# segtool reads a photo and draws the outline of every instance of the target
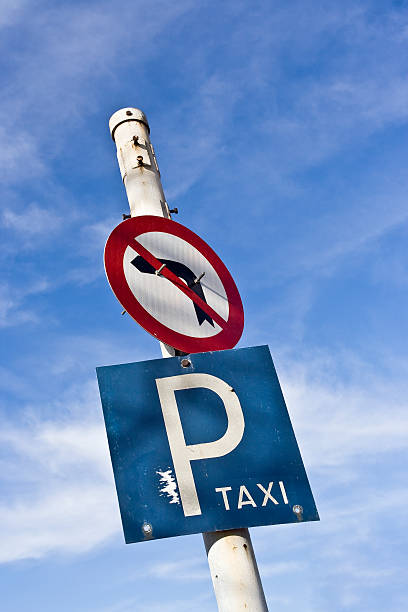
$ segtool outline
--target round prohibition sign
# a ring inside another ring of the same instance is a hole
[[[244,323],[243,307],[238,290],[228,270],[216,253],[196,234],[184,226],[172,220],[151,215],[131,218],[120,223],[112,232],[107,241],[105,249],[105,268],[108,280],[115,295],[126,311],[147,331],[161,341],[183,352],[192,353],[233,348],[241,337]]]

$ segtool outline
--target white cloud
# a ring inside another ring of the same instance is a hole
[[[262,577],[266,578],[283,574],[292,574],[296,572],[300,572],[305,569],[305,563],[297,561],[287,561],[283,562],[262,563],[259,567]]]
[[[97,257],[100,263],[105,244],[111,232],[121,220],[114,216],[109,216],[108,218],[91,223],[87,223],[81,227],[78,243],[78,251],[88,260],[94,262]],[[98,266],[96,270],[103,271],[102,266]]]
[[[209,575],[208,563],[204,554],[204,545],[203,548],[203,555],[200,557],[183,560],[154,563],[147,569],[146,574],[153,577],[161,580],[180,581],[192,580],[197,581],[205,580],[208,581]]]
[[[46,165],[38,143],[32,134],[18,126],[14,126],[7,130],[3,127],[0,127],[0,176],[2,184],[16,184],[24,181],[28,181],[35,177],[43,176],[46,172]]]
[[[90,116],[101,103],[98,87],[94,91],[91,86],[103,78],[115,79],[114,68],[118,60],[123,61],[123,56],[134,47],[135,39],[134,31],[128,27],[128,18],[134,19],[134,6],[123,6],[120,16],[110,2],[93,3],[43,7],[39,12],[37,7],[28,5],[24,14],[26,42],[25,52],[16,57],[13,79],[3,91],[2,108],[14,120],[30,111],[32,131],[45,142],[51,137],[54,147],[46,149],[48,157],[66,146],[66,129],[67,122],[78,131],[86,118]],[[153,5],[139,6],[137,10],[138,28],[137,43],[139,63],[155,51],[153,42],[163,29],[188,9],[191,3],[186,0],[173,5],[160,1]]]
[[[207,612],[216,611],[216,605],[213,595],[206,592],[202,594],[189,595],[182,599],[176,597],[172,597],[170,592],[158,595],[157,599],[150,598],[145,595],[143,603],[140,602],[140,597],[128,598],[113,605],[100,609],[100,612],[146,612],[147,609],[150,612],[200,612],[205,609]],[[158,584],[158,589],[162,586]]]
[[[1,477],[4,493],[0,505],[1,541],[0,562],[8,562],[26,558],[39,558],[51,553],[77,553],[84,552],[104,542],[120,529],[120,521],[104,428],[101,422],[89,422],[85,418],[81,421],[54,423],[48,422],[36,423],[32,421],[20,426],[3,424],[0,436],[2,450]]]
[[[205,76],[191,95],[181,107],[170,108],[171,121],[167,121],[163,126],[158,126],[162,133],[162,141],[171,144],[171,152],[166,161],[166,171],[168,187],[167,193],[170,203],[174,199],[179,198],[210,168],[215,166],[218,158],[225,148],[224,139],[237,105],[244,95],[245,90],[240,79],[239,72],[233,70],[231,74],[226,75],[223,69],[215,70],[210,74]],[[171,137],[174,126],[183,126],[176,139]],[[199,61],[203,64],[203,78],[208,68],[204,70],[205,57],[201,57]]]
[[[39,321],[38,316],[33,309],[24,307],[24,302],[27,297],[46,292],[50,289],[50,284],[46,279],[38,277],[36,281],[30,284],[14,287],[6,283],[0,284],[0,327],[10,327],[26,323],[34,324]]]
[[[52,234],[61,227],[62,222],[62,218],[53,211],[49,209],[42,207],[35,203],[31,203],[22,210],[17,211],[6,208],[2,214],[2,222],[3,226],[20,234],[23,240],[29,238],[43,234],[47,235]]]
[[[52,166],[55,160],[66,157],[67,143],[89,137],[88,123],[106,101],[100,95],[102,79],[113,82],[124,58],[132,52],[135,44],[134,30],[127,23],[135,17],[133,5],[123,5],[120,16],[110,2],[63,5],[4,1],[0,9],[0,27],[18,22],[20,41],[16,41],[14,31],[3,27],[6,66],[0,106],[0,122],[4,127],[0,127],[0,177],[3,183],[17,187],[24,183],[30,189],[33,179],[38,179],[34,189],[40,189],[45,176],[56,185],[62,185]],[[154,42],[159,33],[186,11],[192,3],[188,0],[170,4],[159,0],[153,5],[138,6],[137,13],[138,28],[137,37],[137,57],[140,66],[155,50]],[[16,199],[23,216],[26,212],[26,199],[16,191]],[[94,150],[89,152],[87,163],[90,169],[98,156]],[[9,213],[5,219],[12,224],[17,220]],[[61,196],[55,199],[56,208],[61,207]],[[44,189],[44,199],[51,198]],[[105,125],[107,142],[109,135]]]
[[[29,558],[40,558],[47,554],[56,552],[74,553],[85,552],[100,544],[118,531],[120,524],[115,512],[114,493],[111,486],[94,483],[90,480],[78,486],[66,484],[48,493],[43,491],[40,500],[30,500],[12,505],[0,505],[0,518],[2,525],[2,546],[0,552],[0,563],[9,562]]]
[[[292,361],[285,363],[282,377],[282,385],[295,430],[302,441],[301,446],[306,464],[314,470],[336,472],[339,476],[343,467],[349,474],[350,467],[360,460],[368,461],[377,460],[380,455],[395,454],[405,449],[408,432],[407,394],[408,390],[405,379],[389,382],[366,364],[358,361],[350,354],[343,353],[335,358],[329,355],[314,356],[309,354],[306,362]],[[345,368],[351,369],[351,379],[340,380],[340,371],[345,376]]]

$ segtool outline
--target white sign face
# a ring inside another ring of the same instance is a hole
[[[222,328],[205,313],[186,295],[164,276],[155,273],[154,269],[135,250],[128,246],[124,254],[123,265],[125,277],[130,289],[137,300],[149,314],[162,324],[176,332],[195,338],[208,338],[219,333]],[[213,266],[196,248],[178,236],[161,232],[148,232],[138,236],[137,241],[185,282],[187,286],[192,286],[200,297],[220,315],[224,320],[228,320],[229,308],[227,297],[223,284]],[[193,284],[201,275],[200,280]]]
[[[201,238],[185,227],[171,220],[154,216],[142,216],[128,219],[114,229],[108,239],[105,249],[105,267],[108,279],[117,298],[125,309],[139,324],[156,338],[185,353],[194,353],[232,348],[238,341],[243,331],[244,317],[241,299],[230,273],[217,255]]]

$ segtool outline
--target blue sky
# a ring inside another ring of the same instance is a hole
[[[253,528],[252,537],[271,610],[405,612],[408,606],[404,552],[406,513],[407,364],[406,357],[408,272],[407,245],[408,224],[406,155],[408,138],[408,4],[404,1],[329,2],[193,1],[130,3],[3,0],[0,9],[2,85],[0,104],[1,261],[0,322],[2,335],[0,461],[0,580],[3,609],[8,612],[113,612],[217,610],[200,535],[128,546],[124,544],[95,375],[95,366],[159,358],[159,344],[122,312],[105,279],[102,257],[105,240],[128,206],[108,128],[109,115],[125,106],[137,106],[148,115],[167,200],[181,211],[176,219],[205,238],[230,268],[245,303],[246,327],[239,346],[270,345],[321,518],[321,523]]]

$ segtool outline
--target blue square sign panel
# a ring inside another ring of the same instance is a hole
[[[192,354],[188,357],[177,357],[96,368],[126,543],[195,533],[254,526],[319,520],[313,497],[268,346]]]

